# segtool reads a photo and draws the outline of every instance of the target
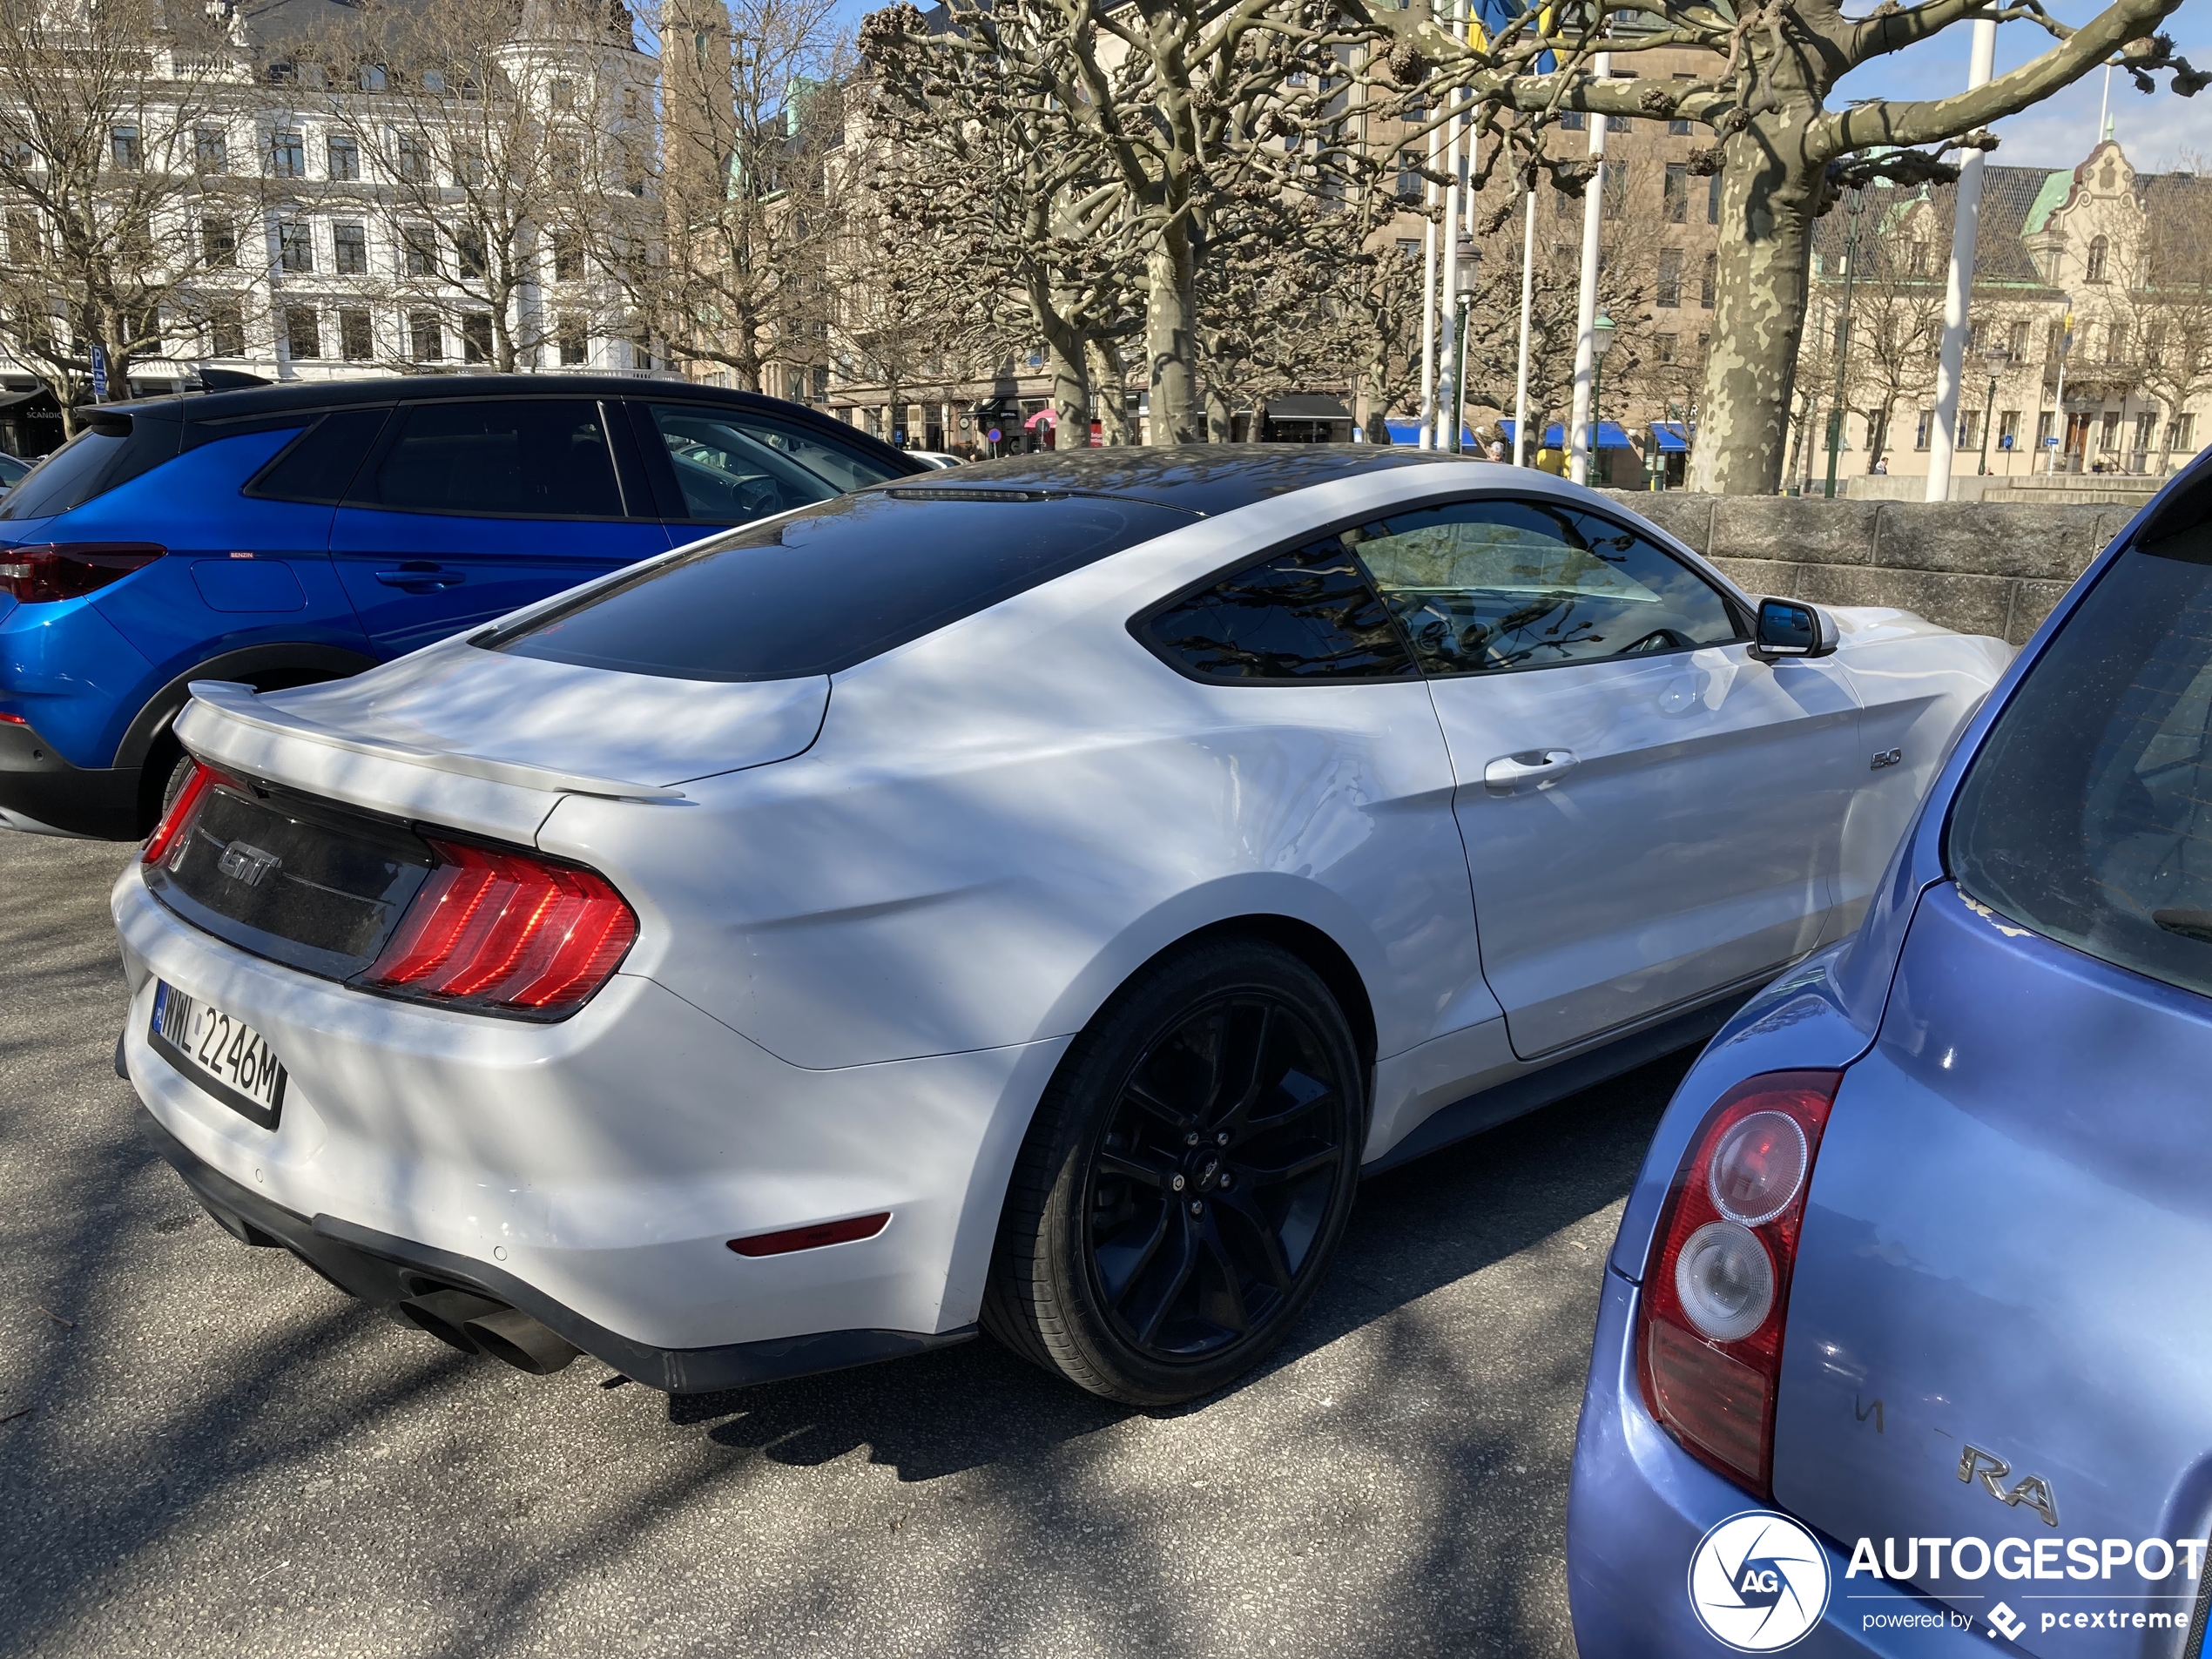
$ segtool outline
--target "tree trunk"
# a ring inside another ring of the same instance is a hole
[[[1150,368],[1150,444],[1161,446],[1206,442],[1207,435],[1196,375],[1198,354],[1196,262],[1186,219],[1177,221],[1157,239],[1147,257],[1146,341]]]
[[[1789,125],[1785,111],[1764,115],[1726,140],[1715,309],[1696,441],[1686,486],[1692,490],[1729,495],[1773,495],[1781,486],[1794,392],[1794,371],[1805,313],[1811,233],[1824,182],[1820,168],[1803,153],[1804,128]]]
[[[1088,447],[1089,428],[1090,381],[1080,344],[1071,339],[1064,344],[1049,334],[1046,340],[1046,354],[1053,384],[1052,397],[1055,449]]]
[[[1098,403],[1102,445],[1109,447],[1129,445],[1135,441],[1127,411],[1125,387],[1117,354],[1109,342],[1094,337],[1086,340],[1084,347],[1091,383]]]
[[[1228,443],[1233,433],[1233,415],[1225,395],[1210,380],[1204,390],[1206,441],[1212,443]],[[1256,407],[1251,412],[1252,423],[1257,427],[1259,412]],[[1255,431],[1252,441],[1258,442],[1258,434]]]

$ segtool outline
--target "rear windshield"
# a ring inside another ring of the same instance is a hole
[[[2212,523],[2201,521],[2121,555],[2068,618],[1994,728],[1958,798],[1947,840],[1951,872],[1965,892],[2011,920],[2110,962],[2196,992],[2212,994]]]
[[[769,680],[834,673],[1075,569],[1195,521],[1191,515],[1145,503],[1092,496],[934,489],[871,492],[838,497],[767,524],[745,527],[584,596],[548,615],[478,641],[492,648],[550,660],[667,678],[726,681]]]
[[[86,429],[39,462],[0,500],[0,521],[51,516],[68,512],[178,455],[181,428],[176,421],[133,419],[128,431]]]

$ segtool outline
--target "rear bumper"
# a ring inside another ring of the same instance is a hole
[[[1688,1579],[1693,1552],[1711,1527],[1762,1504],[1689,1457],[1644,1411],[1631,1351],[1638,1287],[1607,1267],[1591,1367],[1578,1430],[1567,1515],[1568,1591],[1575,1640],[1581,1659],[1706,1659],[1725,1649],[1699,1621],[1689,1599]],[[1831,1593],[1822,1620],[1787,1652],[1824,1659],[1988,1656],[1993,1649],[1986,1626],[1960,1627],[1941,1603],[1905,1595],[1884,1581],[1845,1577],[1849,1554],[1825,1539]]]
[[[139,767],[81,768],[70,764],[32,726],[0,722],[0,826],[33,833],[123,840],[137,840],[142,832],[139,813],[141,772]]]
[[[320,1215],[310,1217],[283,1209],[199,1159],[141,1105],[137,1120],[143,1142],[171,1164],[219,1224],[246,1244],[285,1247],[347,1292],[380,1307],[392,1307],[439,1287],[472,1291],[528,1314],[574,1345],[638,1382],[674,1394],[711,1392],[853,1366],[954,1345],[975,1335],[974,1325],[934,1333],[879,1330],[846,1330],[695,1349],[669,1349],[635,1341],[605,1328],[496,1265]]]

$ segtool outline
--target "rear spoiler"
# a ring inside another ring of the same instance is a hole
[[[392,760],[483,780],[543,792],[626,800],[678,800],[685,798],[682,790],[670,786],[591,777],[529,765],[415,745],[392,739],[363,738],[339,732],[261,703],[253,687],[239,683],[207,680],[189,682],[191,698],[228,718],[275,735],[300,739],[379,759]]]

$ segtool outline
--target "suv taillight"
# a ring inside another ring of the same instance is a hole
[[[72,598],[97,590],[165,556],[166,548],[152,543],[83,543],[36,545],[0,550],[0,588],[24,604]]]
[[[1774,1412],[1790,1285],[1807,1187],[1841,1072],[1825,1069],[1765,1073],[1737,1084],[1710,1111],[1679,1167],[1644,1272],[1635,1342],[1639,1380],[1647,1408],[1695,1457],[1762,1498],[1770,1494]]]
[[[638,933],[636,914],[612,887],[596,873],[512,852],[431,840],[440,862],[415,897],[392,937],[361,982],[416,999],[462,1008],[558,1016],[581,1005],[611,975]]]

